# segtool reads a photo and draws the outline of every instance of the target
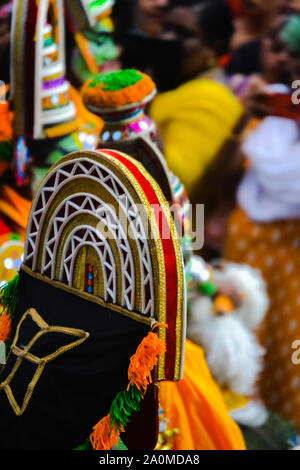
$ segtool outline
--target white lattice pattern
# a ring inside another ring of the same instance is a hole
[[[34,202],[29,223],[25,251],[25,264],[36,271],[39,252],[43,250],[43,263],[42,272],[53,279],[55,270],[54,261],[60,238],[63,228],[76,213],[92,214],[112,232],[116,238],[123,266],[122,272],[123,280],[123,305],[132,310],[134,305],[135,276],[132,253],[120,221],[110,206],[106,205],[101,199],[90,193],[75,192],[72,196],[64,200],[51,218],[47,231],[46,241],[40,246],[44,220],[49,208],[62,189],[72,180],[81,179],[87,179],[95,181],[106,189],[113,197],[127,217],[127,223],[133,233],[138,248],[139,262],[142,284],[142,313],[154,316],[154,294],[153,273],[147,234],[143,223],[142,216],[129,191],[118,177],[109,169],[100,163],[86,157],[82,157],[72,161],[66,161],[49,173]],[[70,271],[68,282],[72,282]]]

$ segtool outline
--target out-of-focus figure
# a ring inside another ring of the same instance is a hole
[[[241,15],[236,19],[235,24],[236,31],[233,37],[232,46],[233,50],[232,54],[232,58],[227,68],[229,74],[240,73],[246,75],[250,75],[261,71],[260,50],[261,52],[261,39],[269,30],[275,19],[278,12],[278,0],[241,0]]]
[[[218,66],[218,59],[228,52],[233,31],[233,21],[229,7],[221,0],[198,2],[189,2],[190,7],[183,2],[177,1],[178,6],[172,8],[166,19],[164,36],[170,40],[177,39],[181,45],[179,83],[182,83],[176,90],[160,95],[155,99],[151,109],[151,113],[164,139],[166,159],[171,170],[180,177],[187,189],[192,203],[206,203],[206,217],[208,218],[210,210],[210,200],[212,200],[211,207],[223,200],[222,190],[215,181],[228,170],[238,145],[238,137],[242,127],[243,107],[229,89],[224,71]],[[222,172],[212,170],[214,185],[206,184],[207,174],[218,159],[221,154],[226,164],[222,163]],[[231,185],[229,176],[226,181]],[[221,212],[218,218],[222,218]]]
[[[157,37],[161,34],[164,22],[166,10],[170,2],[169,0],[118,0],[115,5],[113,14],[117,32],[122,34],[128,30],[134,29],[148,36]]]
[[[178,66],[179,68],[180,43],[176,40],[165,41],[161,36],[166,18],[166,14],[170,6],[170,0],[118,0],[115,5],[113,12],[113,18],[115,26],[115,39],[120,48],[120,61],[123,68],[136,68],[150,75],[155,81],[159,91],[165,91],[177,86]]]
[[[278,0],[241,0],[241,15],[236,21],[236,31],[232,43],[233,50],[250,41],[260,38],[267,33],[278,11]]]
[[[260,388],[263,399],[269,408],[277,411],[300,427],[299,402],[300,383],[298,366],[293,362],[294,342],[299,339],[300,329],[298,320],[300,303],[298,274],[300,267],[299,247],[300,243],[299,167],[300,145],[299,111],[292,103],[291,89],[279,80],[290,83],[299,65],[300,41],[300,18],[294,15],[288,19],[265,40],[264,57],[264,79],[274,83],[261,82],[261,95],[252,95],[251,109],[255,113],[255,102],[259,105],[257,111],[257,116],[264,114],[265,118],[252,121],[242,147],[243,152],[247,159],[247,170],[238,190],[238,208],[231,217],[225,253],[225,258],[238,262],[248,263],[260,270],[267,284],[271,305],[260,333],[262,344],[267,350]]]

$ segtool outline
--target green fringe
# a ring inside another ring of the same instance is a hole
[[[119,438],[118,443],[118,445],[117,446],[112,448],[112,450],[123,451],[127,451],[128,449],[125,445],[121,439],[122,438]]]
[[[122,425],[125,429],[125,427],[130,421],[132,413],[140,410],[140,406],[143,396],[136,386],[130,386],[129,390],[121,391],[116,397],[112,403],[110,410],[110,415],[111,428],[112,430],[115,424],[119,431]],[[85,442],[85,443],[72,450],[93,450],[93,448],[89,437]],[[127,447],[119,447],[121,439],[119,439],[118,450],[123,450]]]
[[[130,421],[132,413],[140,410],[140,406],[143,396],[136,386],[131,386],[128,391],[126,390],[119,393],[116,397],[112,403],[110,410],[110,419],[112,429],[115,424],[119,431],[122,425],[125,429],[125,427]]]
[[[1,301],[3,308],[0,314],[0,316],[5,313],[8,313],[12,318],[14,314],[18,303],[20,298],[19,275],[18,273],[14,279],[6,284],[0,289],[0,293]]]
[[[90,438],[89,438],[84,442],[85,443],[81,445],[74,449],[72,450],[78,451],[82,451],[93,450],[92,443],[91,445]]]

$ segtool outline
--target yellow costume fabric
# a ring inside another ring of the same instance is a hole
[[[225,259],[240,263],[246,263],[260,270],[266,282],[270,301],[270,308],[259,332],[261,342],[266,351],[263,373],[259,384],[261,395],[269,409],[276,411],[286,418],[290,420],[300,429],[300,366],[293,362],[293,354],[297,352],[292,347],[294,341],[300,340],[300,322],[299,318],[300,304],[300,282],[299,278],[300,268],[300,220],[295,219],[270,223],[256,223],[250,220],[243,210],[237,209],[231,217],[228,229],[228,235],[224,255]]]
[[[217,155],[229,136],[230,137],[235,126],[243,114],[243,109],[241,104],[228,88],[223,84],[208,78],[198,78],[187,83],[173,91],[162,94],[155,99],[149,112],[157,125],[165,144],[165,154],[170,170],[177,175],[185,186],[189,194],[193,192],[205,170]]]
[[[238,425],[230,418],[220,390],[214,381],[207,366],[203,350],[188,340],[186,341],[184,375],[183,380],[178,382],[161,382],[160,387],[160,405],[168,422],[168,429],[178,428],[180,434],[174,438],[172,450],[245,450],[245,443]]]

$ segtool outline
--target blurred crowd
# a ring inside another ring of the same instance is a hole
[[[149,75],[156,82],[158,94],[146,110],[158,127],[157,142],[170,170],[176,175],[185,187],[194,210],[197,204],[204,205],[205,220],[204,227],[192,226],[193,231],[204,230],[204,245],[198,253],[206,262],[213,265],[216,258],[258,269],[265,282],[270,304],[266,318],[256,332],[265,351],[264,367],[259,382],[259,396],[269,409],[277,411],[300,430],[300,371],[290,358],[293,345],[300,337],[300,110],[299,100],[300,76],[300,0],[116,0],[112,13],[114,28],[113,37],[118,53],[110,62],[110,69],[137,69]],[[10,84],[10,49],[11,41],[10,24],[11,2],[0,1],[0,79]],[[73,53],[77,46],[71,28],[66,28],[68,78],[73,86],[79,89],[82,84],[74,68]],[[237,309],[244,299],[228,286],[224,289]]]

